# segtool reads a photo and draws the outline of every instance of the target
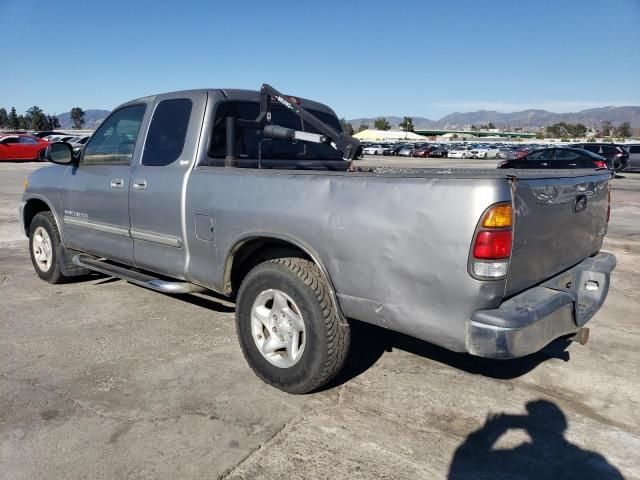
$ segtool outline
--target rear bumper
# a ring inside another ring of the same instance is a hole
[[[523,292],[502,303],[499,308],[491,310],[483,310],[475,312],[467,323],[466,344],[469,353],[483,357],[501,359],[517,358],[536,352],[555,339],[559,337],[577,332],[584,324],[588,322],[603,304],[608,292],[611,272],[616,267],[616,257],[611,254],[602,252],[537,286]]]

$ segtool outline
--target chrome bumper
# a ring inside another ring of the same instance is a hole
[[[579,264],[537,286],[523,292],[502,303],[499,308],[491,310],[483,310],[475,312],[467,323],[466,344],[469,353],[483,357],[502,359],[517,358],[536,352],[556,338],[577,332],[585,323],[589,321],[603,304],[608,292],[611,272],[616,267],[616,259],[614,255],[603,252],[586,259]]]

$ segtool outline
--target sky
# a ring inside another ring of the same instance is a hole
[[[348,0],[237,1],[195,0],[166,1],[130,0],[90,1],[0,0],[0,45],[3,61],[0,65],[0,107],[15,106],[20,114],[35,104],[50,114],[69,111],[72,107],[110,109],[126,101],[151,94],[191,88],[258,88],[265,82],[286,93],[328,103],[341,117],[351,118],[390,115],[425,116],[435,120],[449,113],[485,109],[505,112],[534,108],[563,112],[610,105],[640,105],[640,0],[538,0],[534,2],[507,0],[406,1]]]

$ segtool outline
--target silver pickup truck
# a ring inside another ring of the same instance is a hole
[[[68,143],[51,144],[46,155],[53,164],[39,169],[28,178],[19,211],[35,271],[42,279],[56,284],[93,270],[165,293],[217,292],[235,298],[237,335],[247,361],[261,380],[290,393],[306,393],[326,384],[343,366],[350,344],[350,324],[354,319],[413,336],[455,351],[499,359],[521,357],[537,351],[559,336],[586,337],[584,327],[604,302],[616,257],[599,251],[608,226],[610,173],[605,170],[464,170],[357,168],[358,141],[344,135],[333,110],[317,102],[283,95],[265,85],[261,91],[213,89],[184,91],[135,99],[116,108],[91,137],[80,156],[74,156]]]

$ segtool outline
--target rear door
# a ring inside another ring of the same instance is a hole
[[[575,151],[562,149],[553,149],[555,151],[552,164],[553,168],[580,168],[584,162],[581,158],[580,153]],[[588,166],[586,165],[583,167],[588,168]]]
[[[179,92],[156,97],[152,109],[152,114],[141,157],[132,170],[130,195],[131,235],[133,239],[135,266],[178,278],[184,278],[188,253],[184,240],[186,228],[194,228],[193,224],[186,224],[183,207],[186,179],[195,159],[206,103],[206,92]]]
[[[554,149],[546,149],[531,153],[526,157],[525,162],[529,168],[550,168],[552,167],[551,163],[553,159]]]
[[[592,172],[579,173],[574,170],[568,170],[565,178],[516,179],[514,189],[514,231],[512,254],[509,270],[506,295],[514,294],[546,279],[578,263],[587,257],[599,251],[607,228],[607,216],[610,173]]]
[[[129,187],[132,162],[141,155],[141,145],[139,132],[147,109],[145,104],[137,104],[123,107],[115,111],[103,122],[85,147],[79,166],[68,168],[64,177],[61,190],[61,208],[63,212],[64,231],[66,242],[71,248],[98,255],[130,265],[133,261],[133,244],[129,230]]]

